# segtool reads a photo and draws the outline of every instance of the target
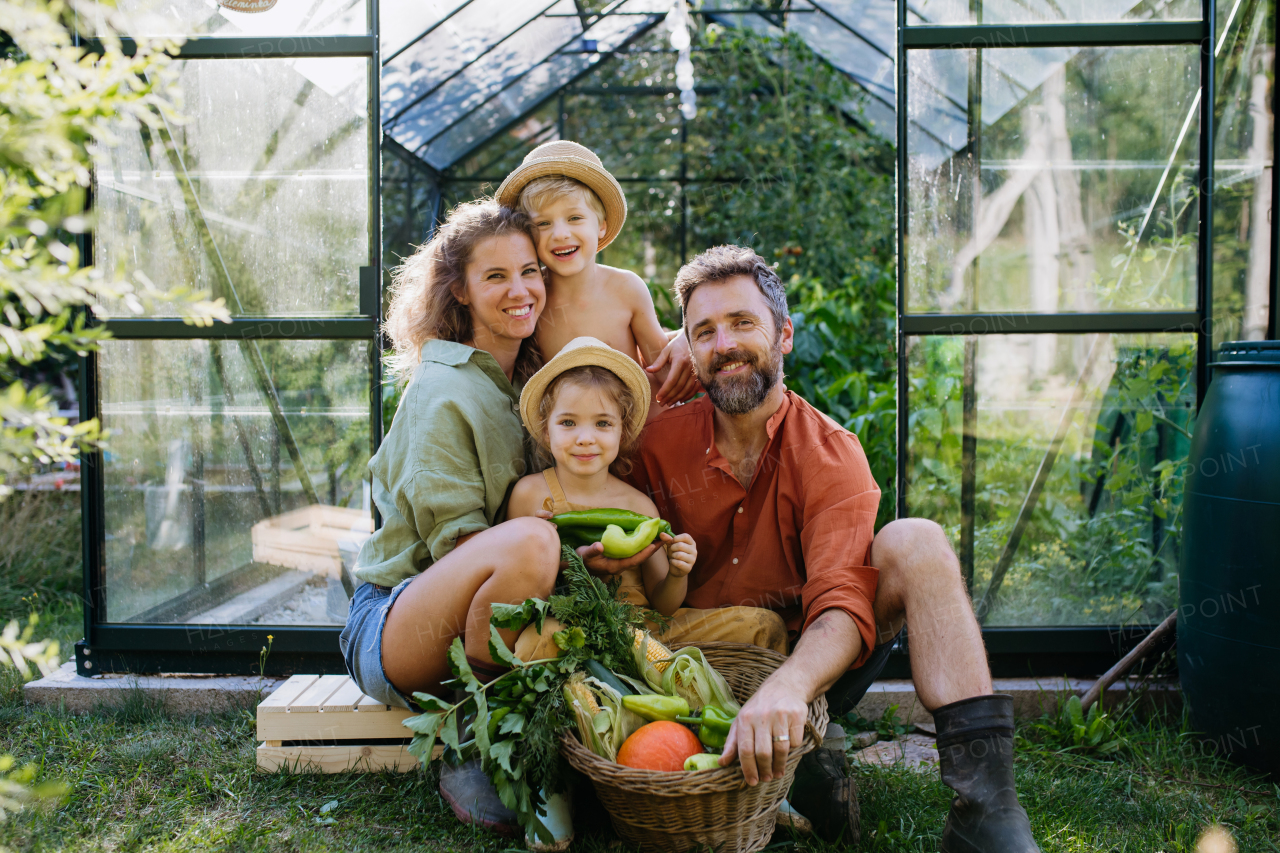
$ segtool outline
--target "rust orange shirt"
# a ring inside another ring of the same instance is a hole
[[[793,640],[824,611],[837,608],[849,614],[857,626],[864,645],[853,666],[861,665],[874,649],[876,633],[872,606],[879,572],[868,564],[880,494],[858,439],[789,390],[777,412],[767,422],[768,441],[750,485],[744,489],[714,443],[713,406],[707,397],[665,412],[646,427],[630,482],[650,496],[677,532],[691,533],[699,550],[684,606],[698,608],[743,605],[772,609],[784,617]]]

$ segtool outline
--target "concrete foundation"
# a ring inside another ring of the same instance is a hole
[[[103,707],[120,707],[141,694],[146,701],[160,704],[167,712],[180,715],[213,713],[237,709],[252,709],[284,680],[251,676],[210,676],[181,674],[145,676],[110,674],[88,677],[76,675],[74,663],[66,663],[52,675],[24,685],[24,695],[29,704],[64,709],[72,713],[88,713]],[[1073,694],[1082,696],[1094,683],[1089,679],[994,679],[995,692],[1012,694],[1018,718],[1036,718]],[[910,680],[886,680],[875,683],[855,709],[863,718],[878,720],[889,706],[896,705],[898,719],[932,729],[932,716],[924,709]],[[1174,705],[1182,701],[1177,683],[1159,682],[1146,686],[1145,708]],[[1106,708],[1127,702],[1138,683],[1121,680],[1111,686],[1103,698]]]
[[[994,692],[1013,695],[1015,714],[1017,718],[1035,718],[1052,710],[1072,694],[1083,697],[1095,682],[1090,679],[1069,679],[1060,677],[1039,679],[993,679]],[[883,680],[873,684],[856,708],[858,715],[871,720],[878,720],[891,705],[898,705],[896,715],[901,721],[932,726],[932,716],[919,701],[912,680]],[[1161,681],[1147,685],[1142,707],[1149,709],[1181,704],[1182,699],[1179,684]],[[1138,682],[1121,679],[1111,685],[1102,698],[1104,708],[1116,707],[1129,701],[1133,691],[1138,689]]]
[[[26,703],[79,714],[89,713],[104,707],[111,708],[120,707],[141,697],[145,702],[157,704],[170,714],[179,715],[216,713],[239,709],[252,709],[281,683],[284,679],[250,676],[213,676],[170,674],[143,676],[124,674],[112,674],[84,677],[77,674],[74,663],[69,662],[52,674],[23,686]]]

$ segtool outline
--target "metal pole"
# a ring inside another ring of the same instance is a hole
[[[967,591],[972,595],[974,572],[974,553],[976,509],[977,396],[976,385],[978,338],[970,335],[964,342],[962,385],[962,460],[960,502],[960,535],[959,560]],[[977,241],[982,193],[981,181],[982,48],[973,49],[968,85],[967,111],[968,125],[967,131],[972,171],[970,185],[970,227]],[[971,264],[969,296],[970,310],[976,312],[979,307],[980,256],[976,256]],[[970,8],[977,24],[982,24],[982,0],[971,0]]]
[[[1215,92],[1215,59],[1216,7],[1215,0],[1202,0],[1203,34],[1201,45],[1201,65],[1199,203],[1198,297],[1196,306],[1200,316],[1197,332],[1197,407],[1202,403],[1210,380],[1209,366],[1213,356],[1213,230],[1212,226],[1214,182]]]
[[[897,385],[896,518],[904,518],[908,515],[907,494],[907,468],[909,448],[909,433],[908,426],[909,404],[906,336],[903,330],[903,320],[907,307],[905,296],[906,262],[908,173],[907,169],[908,99],[906,53],[904,38],[906,26],[906,0],[898,0],[896,5],[897,25],[895,82],[897,90],[896,137],[897,289],[897,303],[898,325],[896,339]]]

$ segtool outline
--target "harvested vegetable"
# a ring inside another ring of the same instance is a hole
[[[646,720],[624,707],[622,703],[622,696],[608,685],[579,671],[572,674],[564,686],[563,693],[566,704],[573,712],[576,721],[581,742],[594,753],[611,761],[615,761],[618,748],[629,736],[645,724]]]
[[[726,681],[704,658],[701,651],[695,647],[686,647],[675,653],[663,673],[659,688],[664,694],[683,696],[695,712],[706,706],[712,706],[734,717],[741,709]]]
[[[656,721],[643,726],[627,739],[617,753],[617,763],[637,769],[672,772],[683,770],[685,761],[690,757],[702,752],[702,745],[689,729],[679,723],[664,721]]]
[[[698,737],[703,744],[711,748],[724,749],[728,734],[736,715],[728,714],[711,705],[706,705],[699,716],[677,716],[675,721],[698,726]]]
[[[708,770],[720,769],[719,763],[721,756],[717,754],[699,753],[688,758],[685,762],[683,770],[693,772]]]
[[[598,661],[590,658],[584,664],[584,668],[589,675],[618,692],[620,696],[632,695],[636,692],[628,686],[613,672]]]
[[[648,546],[658,535],[661,519],[651,518],[639,525],[629,534],[617,525],[608,525],[601,539],[604,556],[615,559],[625,559],[635,555]]]
[[[632,695],[622,697],[622,706],[649,721],[674,721],[677,717],[686,716],[690,713],[689,704],[685,698],[659,695]]]
[[[615,525],[627,532],[633,531],[644,522],[651,521],[650,517],[624,509],[601,508],[596,509],[566,512],[549,518],[562,532],[569,529],[588,529],[602,532],[610,525]],[[659,519],[658,530],[674,536],[671,526],[667,521]],[[593,541],[601,541],[597,535]]]
[[[633,634],[632,651],[636,666],[646,683],[657,692],[670,695],[670,691],[665,691],[662,687],[663,674],[673,657],[673,653],[663,645],[654,639],[648,632],[636,629]]]

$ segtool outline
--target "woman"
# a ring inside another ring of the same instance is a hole
[[[496,523],[511,485],[527,472],[526,445],[518,412],[519,387],[541,364],[532,336],[547,296],[526,217],[486,200],[457,206],[434,236],[396,271],[386,330],[395,344],[397,371],[413,373],[389,432],[370,464],[373,494],[384,524],[361,549],[355,574],[363,583],[354,595],[340,645],[349,672],[365,693],[388,704],[411,707],[413,691],[443,693],[440,684],[451,677],[446,652],[455,638],[462,636],[470,665],[486,681],[498,674],[488,650],[490,605],[550,596],[558,568],[560,545],[554,525],[541,518],[527,517]],[[460,819],[511,833],[518,829],[514,815],[502,805],[476,762],[442,769],[441,791]],[[511,648],[518,632],[500,631]],[[646,559],[652,547],[635,556]]]

